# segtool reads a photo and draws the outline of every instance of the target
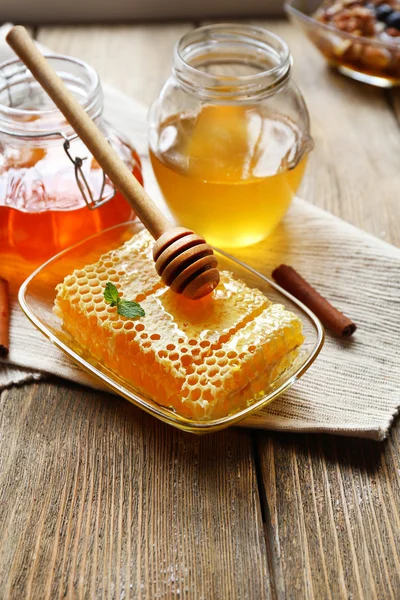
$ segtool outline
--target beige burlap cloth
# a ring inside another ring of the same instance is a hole
[[[296,199],[282,225],[265,243],[235,253],[238,257],[268,276],[273,268],[283,262],[295,267],[341,310],[357,321],[358,329],[352,340],[341,341],[328,334],[323,350],[313,366],[291,390],[260,412],[243,422],[242,426],[279,430],[338,433],[382,440],[385,436],[400,406],[400,250],[373,237],[300,199]],[[101,385],[79,369],[32,326],[21,312],[14,297],[12,304],[11,340],[8,364],[0,365],[0,387],[31,381],[49,373],[100,389]],[[107,119],[131,137],[143,160],[145,183],[150,194],[164,206],[148,160],[146,126],[146,108],[112,89],[105,87],[105,114]],[[0,61],[8,51],[2,43],[0,29]]]

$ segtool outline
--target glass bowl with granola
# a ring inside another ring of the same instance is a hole
[[[351,78],[382,87],[391,87],[400,85],[400,0],[325,0],[321,5],[321,0],[288,0],[285,5],[285,9],[295,24],[300,27],[332,66]]]

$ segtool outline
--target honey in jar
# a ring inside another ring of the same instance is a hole
[[[55,254],[88,236],[134,217],[134,213],[120,193],[115,190],[87,149],[21,62],[14,60],[0,65],[0,252],[1,274],[11,280],[24,278],[37,266]],[[97,74],[88,65],[67,57],[48,57],[51,63],[136,177],[142,183],[140,160],[134,148],[102,118],[103,103],[101,86]],[[99,201],[97,208],[89,209],[86,201]],[[82,159],[81,169],[76,169],[74,163],[78,157]]]
[[[149,115],[149,139],[151,160],[156,178],[170,210],[177,222],[204,235],[208,242],[221,247],[238,247],[251,245],[266,238],[283,217],[303,177],[308,154],[313,144],[310,136],[308,112],[301,94],[291,78],[291,55],[285,42],[269,31],[252,25],[219,24],[202,27],[185,34],[174,50],[172,73],[151,108]]]
[[[255,107],[228,105],[205,105],[195,117],[183,114],[172,117],[160,126],[158,151],[151,151],[151,160],[157,180],[169,207],[179,222],[202,233],[209,242],[217,246],[246,246],[264,239],[281,220],[298,188],[304,173],[307,157],[303,150],[302,135],[296,125],[287,118],[278,116],[265,116]]]

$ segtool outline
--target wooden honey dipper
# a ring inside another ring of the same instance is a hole
[[[153,255],[157,272],[166,285],[170,286],[173,291],[191,299],[198,299],[210,293],[219,284],[219,272],[217,266],[217,260],[212,249],[203,238],[192,231],[183,227],[173,227],[161,212],[105,138],[93,121],[70,92],[31,39],[26,29],[21,26],[13,26],[5,39],[47,93],[92,154],[114,185],[123,195],[135,211],[146,228],[155,239]]]

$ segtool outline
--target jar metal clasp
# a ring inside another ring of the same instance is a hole
[[[63,148],[70,161],[73,163],[75,172],[75,178],[82,196],[89,210],[93,210],[102,206],[113,198],[116,192],[116,188],[113,186],[110,193],[103,197],[106,184],[106,175],[103,169],[102,171],[103,175],[99,198],[95,200],[90,186],[82,169],[83,163],[88,157],[73,157],[70,152],[70,142],[79,136],[76,134],[68,137],[62,133],[58,133],[64,138]]]

